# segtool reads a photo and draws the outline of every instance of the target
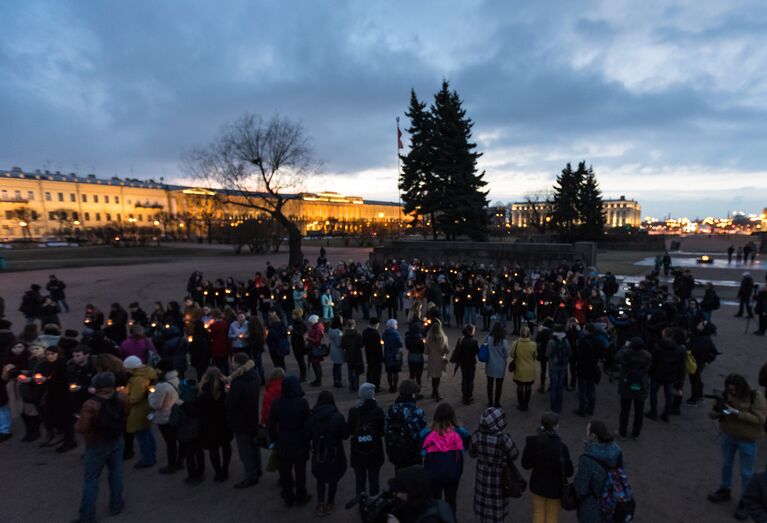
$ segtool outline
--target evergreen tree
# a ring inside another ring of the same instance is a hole
[[[430,216],[433,233],[436,239],[436,225],[434,213],[437,207],[436,196],[433,192],[434,185],[431,181],[431,155],[429,150],[431,126],[431,117],[426,108],[426,104],[419,101],[414,90],[411,90],[410,107],[406,115],[411,121],[410,127],[406,130],[410,137],[410,147],[407,155],[400,155],[402,166],[398,185],[404,205],[404,214],[414,217],[409,225],[414,227],[426,216]]]
[[[430,200],[438,203],[437,220],[438,226],[447,239],[455,239],[460,235],[467,235],[474,240],[487,240],[489,220],[487,192],[481,189],[488,183],[483,180],[485,172],[477,173],[477,161],[481,154],[475,151],[476,143],[471,142],[472,120],[467,117],[460,98],[455,91],[450,91],[448,81],[443,81],[441,90],[435,94],[434,102],[430,109],[433,128],[430,134],[430,147],[432,176],[429,186]]]
[[[580,232],[579,236],[581,239],[596,240],[602,235],[605,224],[605,218],[603,212],[603,204],[602,195],[592,167],[585,169],[585,162],[580,162],[578,171],[583,173],[578,195],[578,208],[579,212]]]
[[[560,233],[570,240],[574,237],[579,218],[579,196],[583,173],[579,171],[573,171],[569,162],[556,179],[553,197],[551,219],[551,225]]]

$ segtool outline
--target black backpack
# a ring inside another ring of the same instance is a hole
[[[98,396],[93,397],[101,406],[96,418],[94,426],[96,434],[105,440],[111,441],[121,436],[125,430],[126,417],[123,405],[116,392],[109,398],[105,398]]]
[[[627,369],[625,380],[629,391],[635,394],[643,394],[646,392],[645,379],[645,372],[641,369],[629,367]]]
[[[354,452],[359,455],[365,457],[374,455],[377,451],[381,435],[378,432],[371,416],[364,416],[359,418],[353,436],[354,448]]]
[[[418,444],[414,436],[410,425],[402,409],[391,409],[385,435],[387,455],[392,463],[396,465],[408,463],[413,460],[413,456],[419,454]]]
[[[565,338],[559,339],[555,336],[550,339],[554,341],[554,345],[551,356],[550,361],[551,364],[558,367],[567,366],[571,357],[571,349],[568,342]]]
[[[332,417],[331,420],[317,427],[317,431],[313,440],[313,452],[312,459],[314,464],[330,464],[335,462],[337,454],[337,446],[332,434],[329,431],[332,421]]]

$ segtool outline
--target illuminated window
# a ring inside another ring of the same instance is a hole
[[[58,195],[58,200],[59,202],[63,202],[64,200],[64,194],[61,192],[59,192]]]
[[[99,196],[97,195],[93,195],[93,199],[94,203],[98,203],[99,201]]]
[[[82,202],[87,203],[88,199],[87,201],[87,194],[83,193],[81,196],[82,200]]]
[[[45,192],[45,200],[47,201],[51,201],[51,193],[49,192]]]
[[[107,195],[105,195],[104,198],[105,203],[109,204],[109,196]]]

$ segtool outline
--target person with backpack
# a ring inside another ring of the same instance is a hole
[[[537,356],[537,345],[534,341],[530,339],[530,329],[527,325],[523,325],[520,329],[520,337],[512,343],[511,350],[511,360],[510,369],[513,374],[513,379],[516,385],[517,401],[517,409],[523,411],[528,410],[533,385],[535,380],[536,372],[535,363]]]
[[[718,355],[718,351],[716,346],[713,341],[714,327],[708,321],[702,320],[691,330],[689,343],[690,351],[696,362],[696,368],[694,374],[689,374],[689,378],[691,386],[691,393],[690,398],[686,401],[686,405],[697,406],[702,403],[703,397],[704,385],[702,379],[702,373],[706,367],[712,363]]]
[[[555,325],[546,348],[546,357],[548,364],[550,387],[549,391],[550,395],[550,409],[555,413],[560,414],[562,409],[563,395],[567,377],[567,372],[572,352],[569,342],[566,337],[563,326],[560,324]]]
[[[227,394],[226,379],[217,367],[209,367],[202,377],[200,383],[198,400],[199,404],[201,437],[200,442],[202,448],[208,451],[210,461],[214,470],[214,482],[222,482],[228,480],[230,463],[232,454],[231,442],[233,435],[227,421],[226,400]]]
[[[247,488],[257,484],[262,473],[260,450],[256,437],[258,432],[260,388],[261,384],[253,362],[246,353],[236,353],[232,362],[233,371],[228,380],[230,387],[225,402],[229,427],[233,434],[241,461],[245,470],[245,479],[235,484],[235,488],[240,489]]]
[[[524,469],[531,470],[530,481],[530,492],[532,501],[533,523],[558,523],[560,513],[562,493],[563,488],[574,471],[568,448],[562,441],[558,434],[559,422],[558,413],[548,412],[541,417],[541,423],[535,435],[527,437],[522,457],[521,464]]]
[[[106,467],[109,473],[109,482],[110,498],[109,509],[112,516],[122,512],[125,504],[122,496],[123,486],[123,450],[124,442],[122,436],[126,420],[131,408],[127,395],[115,391],[116,378],[112,372],[103,372],[95,375],[90,383],[95,392],[93,396],[84,403],[75,426],[77,432],[83,435],[85,445],[83,490],[77,523],[93,523],[96,519],[96,506],[99,482],[102,470]]]
[[[462,475],[464,462],[464,452],[468,445],[470,433],[458,423],[454,408],[449,403],[440,403],[435,411],[431,426],[423,430],[419,436],[422,442],[422,454],[424,458],[424,466],[429,478],[429,486],[432,498],[436,500],[443,498],[450,506],[454,515],[458,513],[456,500],[459,483]]]
[[[488,349],[488,358],[486,362],[485,369],[487,380],[487,391],[488,405],[493,406],[500,407],[500,400],[502,392],[503,382],[506,372],[507,361],[509,356],[509,347],[504,327],[500,322],[496,322],[493,326],[489,335],[485,337],[483,344],[487,345]]]
[[[383,410],[378,405],[375,398],[375,390],[373,385],[369,383],[363,383],[359,388],[359,398],[356,406],[350,409],[347,423],[350,436],[350,464],[355,473],[355,493],[358,495],[364,492],[371,496],[375,496],[379,493],[380,485],[379,480],[380,470],[384,463],[384,453],[383,436],[385,432],[385,418]]]
[[[179,381],[178,374],[170,360],[161,360],[157,366],[158,382],[153,390],[149,392],[148,401],[150,406],[154,411],[154,421],[164,441],[166,447],[167,465],[158,471],[162,474],[172,474],[183,468],[179,456],[176,429],[169,423],[172,409],[179,401]]]
[[[623,458],[622,451],[616,443],[604,422],[592,419],[587,426],[585,448],[578,460],[577,472],[573,483],[579,500],[577,515],[578,523],[605,523],[615,521],[629,521],[624,519],[616,519],[616,511],[634,513],[628,505],[633,504],[633,495],[627,481],[623,467]]]
[[[663,411],[660,416],[661,421],[668,422],[671,411],[675,389],[675,385],[684,383],[686,372],[686,351],[675,342],[674,335],[674,329],[665,327],[662,332],[662,338],[652,346],[652,352],[653,360],[650,374],[652,379],[650,393],[650,410],[646,415],[647,419],[658,420],[658,390],[663,387],[665,400]]]
[[[420,443],[419,435],[426,426],[423,410],[416,406],[416,397],[420,389],[416,383],[410,380],[404,380],[399,387],[399,396],[386,412],[385,423],[385,441],[388,460],[397,468],[402,468],[415,464],[421,464]]]
[[[390,318],[387,322],[381,337],[383,344],[384,364],[390,393],[396,392],[399,379],[399,374],[402,369],[402,350],[404,346],[402,337],[398,331],[398,324],[396,319]]]
[[[123,363],[125,369],[130,375],[126,389],[131,406],[131,411],[127,418],[126,429],[126,443],[128,455],[132,454],[133,437],[138,441],[140,458],[133,468],[140,469],[153,467],[156,463],[156,443],[152,431],[152,423],[148,417],[151,411],[148,399],[150,388],[156,381],[157,375],[154,369],[143,364],[138,356],[128,356]]]
[[[415,317],[409,324],[405,337],[405,347],[408,353],[407,360],[408,364],[409,378],[421,386],[422,375],[424,368],[425,336],[423,328],[423,324],[419,317]]]
[[[473,393],[474,387],[474,382],[479,345],[475,337],[475,325],[468,324],[463,327],[462,334],[457,343],[450,360],[453,363],[461,370],[461,380],[462,402],[465,405],[471,405],[474,401]]]
[[[318,503],[315,509],[315,515],[319,517],[329,516],[335,512],[335,499],[338,483],[346,471],[347,463],[343,442],[349,435],[346,420],[336,407],[332,391],[322,391],[319,395],[315,406],[312,410],[307,426],[312,448],[311,471],[317,482]]]
[[[363,340],[361,335],[357,330],[357,325],[355,319],[351,318],[346,321],[346,325],[341,339],[341,343],[347,367],[349,386],[349,390],[353,392],[357,391],[359,384],[359,376],[364,373],[364,362],[362,353],[363,345]]]
[[[273,401],[270,412],[269,429],[269,439],[273,444],[279,458],[280,484],[282,488],[282,497],[288,507],[305,505],[312,499],[306,489],[306,463],[309,458],[310,450],[310,441],[307,436],[306,428],[310,412],[309,403],[305,400],[298,376],[290,375],[283,380],[281,396]]]
[[[652,366],[652,355],[646,349],[644,341],[639,337],[633,337],[626,345],[617,352],[615,359],[620,368],[620,373],[618,385],[618,392],[620,399],[619,434],[621,438],[626,438],[628,434],[628,426],[629,416],[633,405],[634,415],[631,438],[639,438],[643,424],[644,404],[647,398],[650,384],[649,372]]]
[[[482,523],[488,522],[503,522],[509,514],[508,499],[504,494],[503,484],[504,468],[518,458],[519,452],[510,434],[505,431],[507,425],[505,415],[502,409],[494,407],[488,407],[481,416],[478,429],[472,434],[469,444],[469,454],[477,459],[473,505],[474,513]]]
[[[758,449],[758,443],[765,435],[765,422],[767,418],[767,404],[764,397],[760,391],[752,389],[745,378],[738,374],[730,374],[725,378],[723,398],[715,403],[710,413],[711,418],[718,421],[720,430],[721,460],[721,481],[719,489],[707,497],[711,503],[722,503],[731,499],[731,486],[736,451],[740,454],[741,489],[745,489],[751,478]],[[742,500],[736,508],[735,519],[744,520],[748,517]]]

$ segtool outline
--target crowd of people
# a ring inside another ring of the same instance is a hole
[[[696,407],[703,401],[703,372],[717,357],[715,315],[721,304],[712,285],[707,285],[701,300],[693,298],[689,272],[677,274],[670,286],[661,281],[659,269],[621,293],[617,278],[574,262],[549,270],[396,260],[377,265],[352,262],[329,266],[323,252],[316,264],[293,270],[270,265],[245,283],[231,278],[207,280],[198,271],[189,276],[183,301],[156,302],[147,312],[137,303],[111,305],[107,313],[88,303],[80,324],[63,326],[58,316],[68,309],[63,282],[51,275],[44,296],[36,283],[23,295],[20,309],[27,323],[16,333],[9,322],[0,318],[0,353],[5,387],[0,387],[0,441],[11,438],[11,418],[20,417],[26,430],[22,440],[65,453],[77,447],[76,431],[85,442],[85,480],[78,522],[94,521],[99,476],[105,466],[110,470],[111,513],[123,511],[121,467],[135,457],[136,470],[158,465],[155,426],[165,446],[165,462],[158,472],[168,476],[184,470],[190,486],[204,481],[206,452],[217,482],[228,481],[233,441],[245,473],[234,485],[239,490],[257,485],[264,471],[278,472],[282,498],[288,508],[310,502],[306,473],[307,463],[316,482],[316,516],[335,513],[337,487],[349,466],[354,472],[356,493],[362,495],[363,516],[383,507],[401,521],[454,521],[465,454],[477,458],[473,511],[480,521],[503,521],[509,513],[509,499],[520,496],[524,482],[516,464],[528,470],[534,522],[557,522],[560,510],[577,509],[579,522],[612,521],[616,514],[633,513],[633,501],[618,440],[641,437],[645,418],[669,423],[684,407]],[[734,453],[740,450],[743,485],[747,485],[767,412],[763,396],[738,375],[731,375],[711,415],[721,421],[723,462],[721,486],[709,499],[716,503],[729,500]],[[549,411],[542,414],[540,428],[519,451],[507,429],[507,411],[502,404],[507,374],[514,383],[517,410],[528,411],[533,390],[549,396]],[[461,404],[474,404],[478,365],[486,376],[486,408],[475,426],[463,426],[440,384],[446,372],[461,373]],[[583,417],[588,443],[576,463],[557,433],[567,391],[575,393],[575,415]],[[619,427],[613,431],[596,416],[598,384],[613,381],[620,397]],[[306,401],[303,386],[323,388],[323,360],[330,359],[332,389],[321,389],[313,407]],[[335,405],[338,394],[356,394],[357,404],[345,416]],[[387,459],[396,468],[396,476],[382,489],[379,472]],[[437,406],[430,421],[419,406],[427,389]],[[744,519],[750,506],[743,498],[736,507],[735,516]],[[386,391],[397,396],[386,408],[378,403]],[[450,341],[445,327],[459,326],[460,336]],[[297,373],[287,373],[287,359],[295,359]],[[689,380],[689,398],[684,402],[683,391]]]

